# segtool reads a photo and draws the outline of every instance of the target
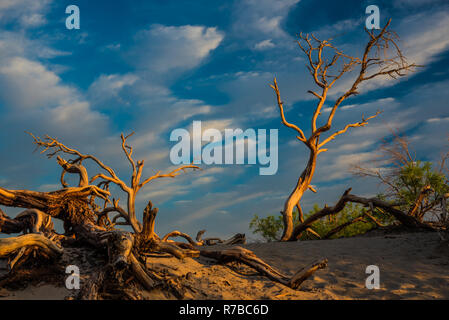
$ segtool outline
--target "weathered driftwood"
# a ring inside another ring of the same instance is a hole
[[[307,267],[301,269],[291,277],[285,275],[271,266],[261,259],[259,258],[251,251],[238,246],[222,250],[200,249],[200,254],[205,257],[217,259],[222,263],[226,263],[234,261],[240,262],[258,271],[272,280],[280,283],[293,289],[297,289],[303,282],[318,270],[327,267],[327,259],[322,259],[317,262],[313,263]]]
[[[336,204],[331,207],[326,207],[310,216],[302,223],[295,227],[293,234],[295,240],[314,222],[326,216],[336,214],[344,209],[345,205],[349,202],[358,203],[370,208],[379,208],[389,213],[402,223],[405,227],[417,229],[434,230],[434,228],[429,224],[420,221],[414,217],[407,214],[396,208],[396,206],[386,202],[377,198],[365,198],[350,194],[351,188],[349,188],[344,193]]]
[[[0,257],[4,257],[9,255],[14,252],[23,247],[37,247],[41,249],[49,256],[56,256],[62,254],[63,249],[59,247],[52,241],[40,234],[27,234],[16,237],[2,238],[0,240]]]
[[[161,241],[172,241],[168,238],[181,237],[187,240],[190,245],[195,246],[207,246],[219,244],[229,245],[244,244],[246,243],[246,238],[245,234],[241,234],[239,233],[228,239],[224,240],[220,238],[208,238],[202,239],[202,235],[207,231],[205,230],[200,230],[197,234],[196,241],[192,239],[189,235],[179,231],[175,230],[175,231],[170,232],[163,237]]]
[[[2,238],[0,240],[0,258],[8,258],[12,255],[17,254],[16,258],[11,260],[10,265],[11,269],[18,259],[22,257],[26,249],[32,249],[36,248],[39,252],[49,259],[58,257],[62,254],[63,250],[62,248],[58,246],[52,241],[43,235],[41,234],[27,234],[16,237]]]
[[[0,211],[0,232],[9,233],[31,233],[18,237],[0,239],[0,257],[9,257],[11,267],[30,257],[33,250],[38,250],[41,255],[48,258],[57,258],[63,250],[59,245],[66,243],[69,238],[72,242],[85,243],[107,253],[109,263],[95,276],[87,282],[79,298],[101,298],[108,286],[99,282],[111,282],[114,278],[126,297],[130,298],[139,296],[127,291],[122,284],[123,277],[128,277],[127,281],[134,279],[148,290],[162,287],[172,291],[176,297],[182,297],[183,286],[175,280],[147,268],[145,260],[148,255],[170,255],[180,259],[199,256],[204,246],[220,243],[229,245],[245,243],[245,234],[238,234],[226,240],[215,238],[200,239],[204,231],[198,233],[196,241],[183,232],[173,231],[161,238],[154,231],[158,209],[149,201],[144,211],[142,222],[137,220],[135,210],[135,198],[138,191],[147,183],[153,180],[166,177],[174,178],[184,169],[199,169],[195,166],[189,165],[178,168],[166,174],[157,173],[141,182],[143,161],[135,162],[132,158],[132,148],[127,143],[128,136],[121,135],[122,148],[132,168],[132,176],[130,186],[119,179],[114,170],[92,155],[86,155],[66,146],[53,138],[47,137],[43,140],[33,135],[34,142],[45,150],[49,159],[57,154],[57,163],[62,167],[61,181],[62,189],[50,192],[41,192],[26,190],[8,190],[0,187],[0,204],[9,207],[19,207],[28,209],[12,219]],[[301,280],[293,280],[281,274],[247,250],[240,248],[234,251],[227,249],[223,251],[216,250],[209,254],[221,260],[226,257],[241,261],[274,280],[294,288]],[[111,183],[118,185],[127,195],[127,206],[123,209],[119,204],[119,199],[110,199],[109,187]],[[89,174],[82,163],[90,159],[108,174],[100,173],[89,179]],[[61,219],[64,223],[65,235],[60,235],[54,232],[51,218]],[[78,186],[69,186],[64,179],[66,173],[79,175]],[[117,230],[115,225],[128,225],[132,227],[132,232]],[[183,237],[188,242],[175,242],[169,238]],[[312,272],[325,266],[324,262],[307,271]],[[59,154],[74,156],[74,159],[65,160]],[[104,201],[103,206],[98,205],[97,201]],[[116,215],[111,219],[110,214]],[[99,183],[93,185],[94,180]]]
[[[206,231],[207,230],[200,230],[197,234],[196,238],[197,242],[202,244],[203,245],[210,245],[223,244],[228,245],[245,244],[246,242],[246,238],[245,234],[242,234],[238,233],[229,239],[223,240],[220,238],[214,237],[216,238],[210,238],[212,237],[202,239],[202,237]]]
[[[362,221],[366,222],[365,221],[363,216],[359,216],[359,217],[354,218],[334,228],[327,233],[321,238],[324,239],[328,239],[334,235],[341,231],[347,227],[353,224]]]
[[[3,233],[10,234],[15,233],[19,233],[23,232],[27,229],[27,225],[25,220],[21,220],[13,219],[9,218],[0,208],[0,232]]]

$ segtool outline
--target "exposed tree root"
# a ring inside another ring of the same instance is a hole
[[[63,249],[58,246],[52,241],[40,234],[27,234],[20,236],[16,237],[4,238],[0,239],[0,257],[3,258],[7,257],[10,255],[23,248],[31,247],[35,247],[37,248],[49,257],[56,257],[62,254]]]
[[[175,230],[165,235],[162,239],[162,241],[170,241],[169,238],[181,237],[187,240],[191,245],[196,246],[207,246],[219,244],[229,245],[244,244],[246,243],[246,238],[245,234],[241,234],[239,233],[230,238],[226,240],[223,240],[219,238],[208,238],[202,239],[202,235],[207,231],[205,230],[200,230],[196,237],[196,241],[194,240],[188,235],[179,231]]]
[[[112,169],[92,155],[85,155],[74,149],[67,147],[55,139],[47,137],[43,140],[33,136],[35,143],[46,151],[49,158],[61,153],[76,157],[67,161],[58,155],[57,162],[63,170],[61,176],[62,189],[50,192],[39,192],[27,190],[8,190],[0,187],[0,206],[27,208],[13,220],[0,210],[0,233],[24,233],[24,235],[0,240],[0,258],[8,258],[12,270],[31,258],[44,258],[52,261],[64,252],[60,245],[76,244],[88,245],[107,254],[108,262],[85,283],[77,298],[82,299],[113,299],[117,298],[136,299],[141,298],[137,288],[142,288],[148,291],[161,290],[176,298],[183,298],[186,290],[181,278],[154,270],[149,269],[145,262],[148,256],[164,256],[168,255],[181,259],[203,255],[223,261],[237,261],[245,264],[271,279],[295,289],[308,277],[316,271],[326,266],[325,260],[319,262],[291,277],[287,277],[257,257],[250,251],[239,247],[224,250],[204,251],[205,247],[217,244],[232,245],[245,243],[246,239],[244,234],[237,234],[228,239],[210,238],[202,239],[205,230],[199,232],[195,241],[188,235],[179,231],[173,231],[161,238],[154,232],[155,222],[158,211],[149,201],[144,211],[142,222],[137,220],[135,210],[135,198],[138,191],[147,183],[155,179],[176,177],[184,169],[199,169],[192,165],[180,167],[166,174],[157,173],[141,182],[143,160],[135,162],[132,158],[132,148],[127,143],[128,136],[121,135],[122,148],[131,166],[133,173],[130,186],[120,179]],[[109,184],[112,183],[120,187],[128,195],[126,209],[119,206],[119,199],[110,199]],[[106,174],[100,173],[89,179],[88,173],[82,162],[89,159],[97,164]],[[65,235],[59,235],[53,229],[52,217],[64,221]],[[64,179],[66,173],[79,175],[79,186],[68,186]],[[116,225],[128,225],[132,227],[132,232],[117,230]],[[174,242],[173,237],[182,237],[188,242]],[[103,207],[96,203],[103,200]],[[98,180],[97,186],[91,184]],[[108,217],[113,213],[114,217]]]
[[[40,232],[49,235],[54,233],[52,220],[50,216],[43,212],[37,209],[29,209],[24,211],[20,213],[13,219],[9,218],[0,208],[0,232],[8,234],[15,233],[38,233]]]

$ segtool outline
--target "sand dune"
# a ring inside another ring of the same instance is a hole
[[[225,267],[219,266],[205,258],[176,261],[172,258],[152,258],[148,260],[148,266],[155,269],[163,269],[167,272],[185,277],[184,282],[188,288],[186,298],[195,299],[449,299],[449,249],[442,246],[437,233],[422,233],[372,234],[354,238],[284,243],[271,243],[249,244],[244,246],[253,251],[260,257],[287,274],[292,274],[299,268],[321,257],[326,257],[329,261],[328,268],[317,272],[313,277],[305,282],[299,290],[295,291],[257,275],[250,269],[240,266]],[[42,284],[38,286],[32,286],[20,291],[10,291],[0,288],[0,299],[63,299],[77,293],[54,285]],[[365,286],[366,275],[365,270],[367,265],[377,265],[380,270],[380,289],[369,290]],[[164,292],[155,292],[145,296],[150,299],[166,299]]]

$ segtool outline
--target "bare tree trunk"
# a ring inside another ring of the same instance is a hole
[[[296,240],[293,236],[293,211],[296,206],[299,205],[301,199],[305,191],[308,189],[314,174],[316,165],[317,153],[312,147],[311,149],[309,160],[306,167],[298,180],[297,184],[295,188],[287,199],[284,205],[283,216],[284,228],[281,240],[282,241]]]
[[[135,207],[135,191],[128,193],[128,214],[130,222],[130,223],[136,232],[140,232],[142,230],[142,226],[136,218]]]
[[[397,37],[395,33],[388,30],[391,20],[376,34],[372,31],[366,30],[369,36],[369,40],[361,57],[353,57],[345,54],[337,49],[327,40],[320,40],[313,35],[306,35],[300,34],[297,43],[307,57],[307,67],[316,84],[319,88],[318,92],[308,90],[318,101],[312,117],[311,134],[308,139],[300,127],[286,119],[284,112],[284,106],[279,89],[276,78],[270,86],[275,92],[282,122],[284,126],[294,130],[297,139],[305,144],[310,150],[310,155],[308,163],[298,181],[296,186],[287,199],[282,212],[284,225],[281,241],[294,240],[292,214],[294,208],[300,201],[305,191],[309,188],[314,191],[310,184],[315,171],[317,155],[328,150],[325,145],[350,129],[367,125],[368,121],[378,116],[380,111],[366,119],[362,114],[362,119],[356,123],[349,123],[342,129],[334,132],[320,141],[321,135],[331,129],[335,114],[340,105],[348,98],[358,93],[358,87],[364,82],[379,77],[389,76],[395,78],[405,75],[407,71],[413,70],[417,65],[407,63],[405,58],[397,44]],[[358,74],[351,86],[341,95],[336,99],[327,116],[327,121],[321,126],[316,125],[318,118],[322,113],[322,109],[325,104],[329,90],[333,87],[336,82],[347,73],[352,71],[355,66],[359,67]],[[334,52],[332,59],[327,59],[324,52],[329,50]],[[393,56],[386,57],[387,48],[394,48]],[[373,70],[373,65],[378,70]]]

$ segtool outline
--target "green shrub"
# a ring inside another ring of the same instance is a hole
[[[367,209],[361,206],[350,203],[341,211],[337,214],[325,217],[314,222],[310,227],[322,237],[326,236],[333,229],[349,221],[362,215]],[[261,236],[267,241],[278,241],[282,235],[283,225],[282,215],[275,216],[271,215],[261,219],[258,215],[255,215],[250,223],[250,230]],[[370,219],[365,216],[364,221],[359,221],[352,224],[330,237],[331,238],[348,237],[363,234],[377,225]],[[389,224],[392,220],[390,216],[378,213],[370,214],[383,224]],[[316,236],[308,232],[303,232],[299,240],[305,240],[316,239]],[[306,219],[311,215],[322,209],[316,203],[313,208],[304,218]],[[299,225],[298,212],[294,210],[293,215],[294,226]]]
[[[411,161],[401,167],[396,177],[391,181],[396,191],[391,198],[396,201],[404,204],[400,207],[404,211],[408,211],[418,197],[423,187],[429,186],[433,189],[429,196],[428,202],[431,203],[435,202],[440,196],[449,192],[449,187],[447,183],[447,179],[444,173],[434,170],[431,162]]]
[[[250,229],[256,234],[260,235],[268,242],[272,241],[276,241],[280,239],[283,228],[283,220],[282,215],[274,216],[268,216],[265,218],[259,218],[257,214],[255,214],[249,225]],[[293,221],[297,223],[298,217],[298,212],[294,210],[293,215]]]

